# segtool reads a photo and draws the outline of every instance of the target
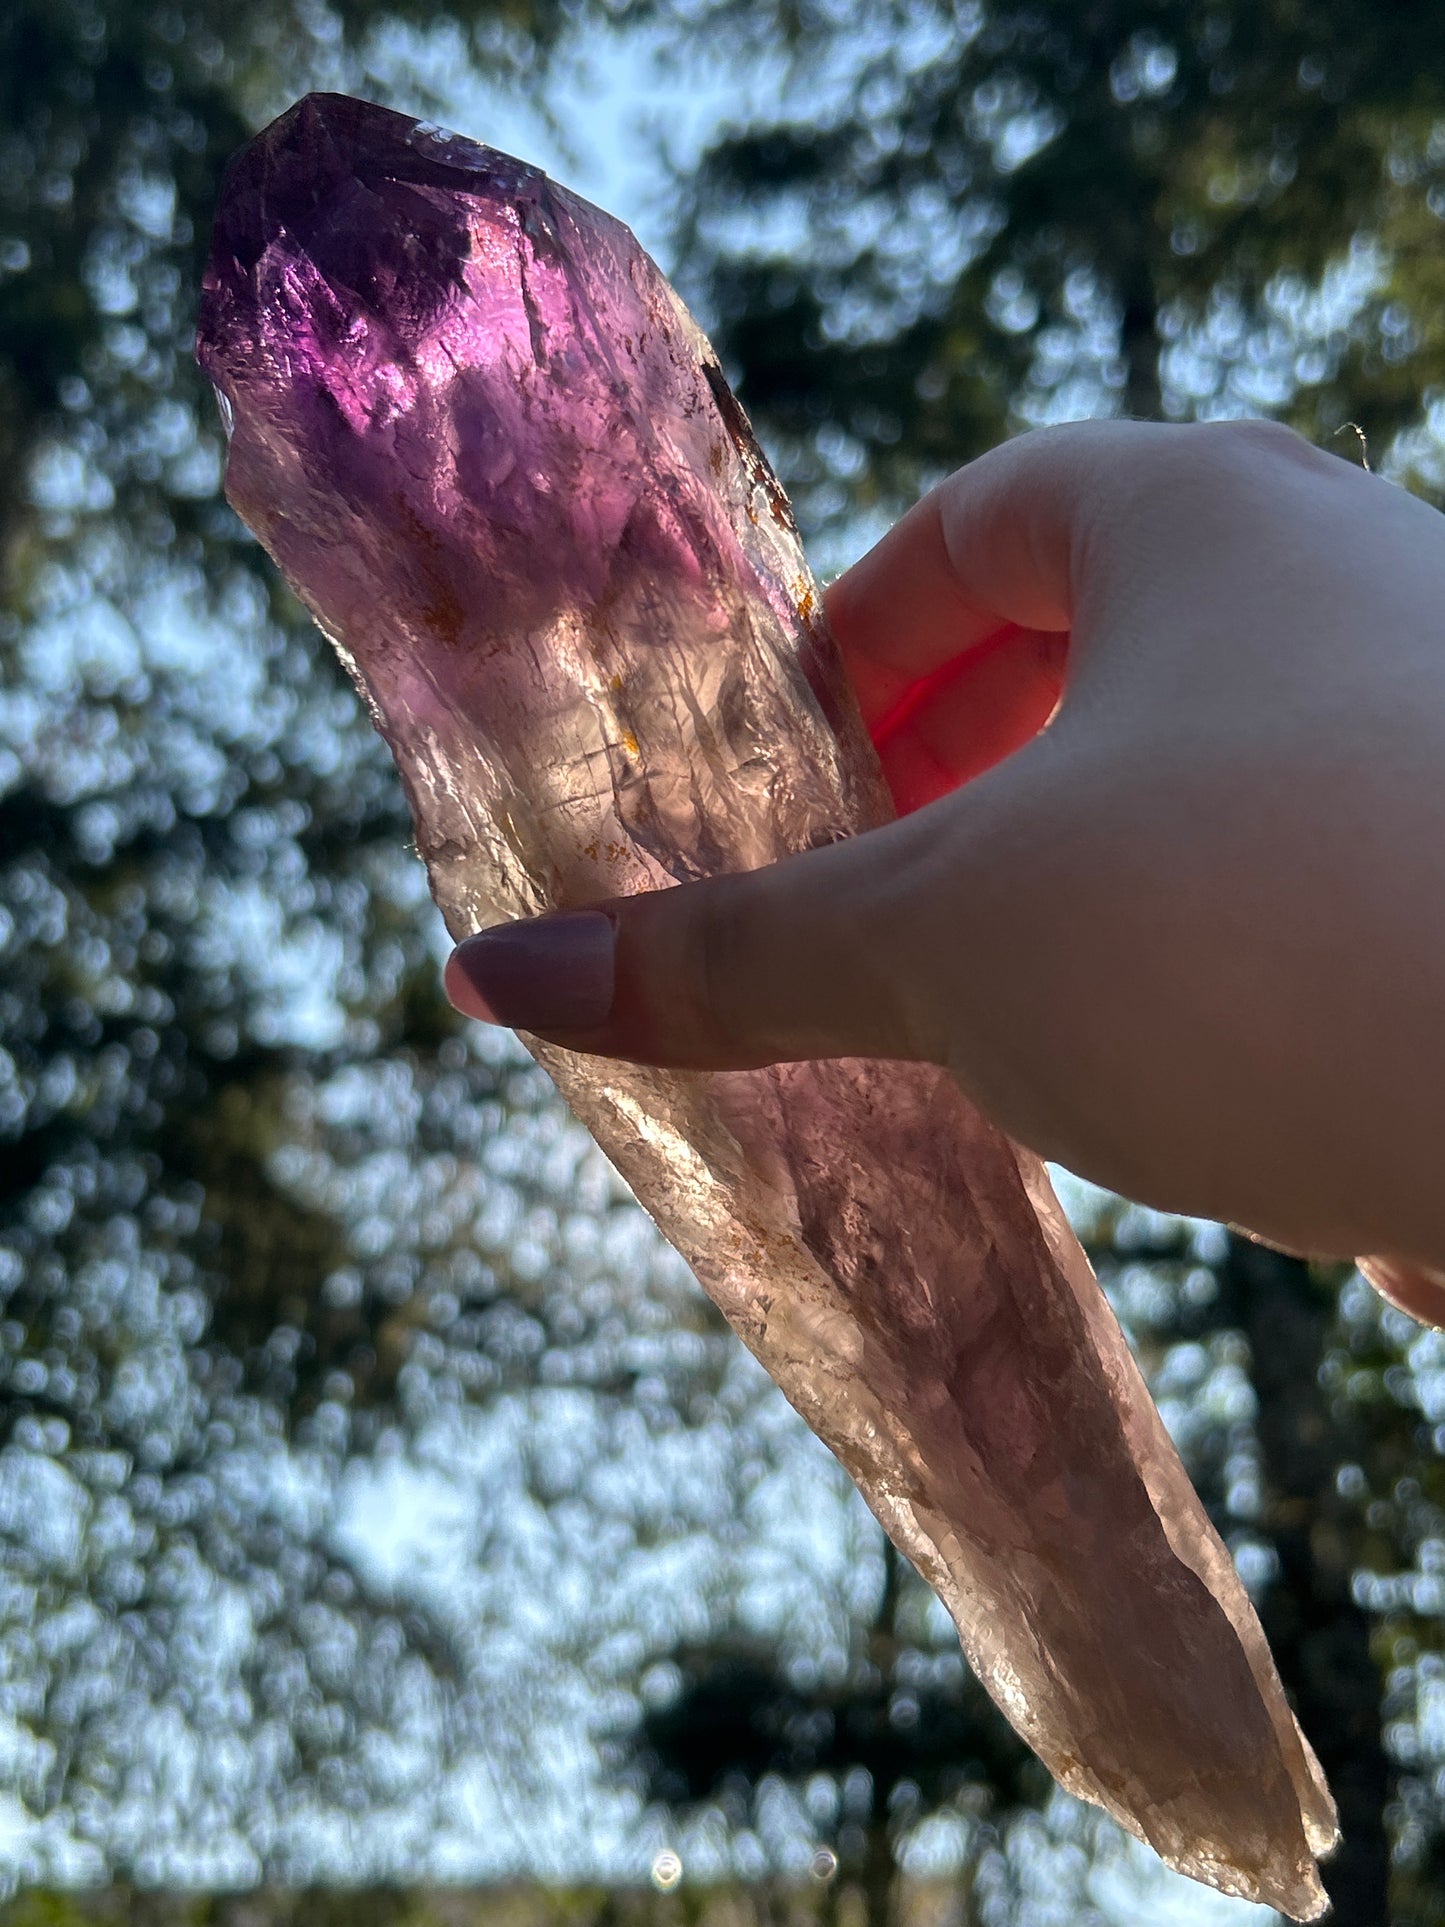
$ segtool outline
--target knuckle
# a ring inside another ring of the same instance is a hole
[[[1270,418],[1245,418],[1237,420],[1204,425],[1204,431],[1215,441],[1227,460],[1254,466],[1279,462],[1289,462],[1313,468],[1336,459],[1310,442],[1291,426]]]
[[[1289,501],[1291,490],[1338,464],[1337,458],[1315,447],[1292,428],[1277,421],[1260,418],[1177,426],[1157,433],[1124,484],[1135,530],[1153,528],[1175,540],[1185,532],[1198,538],[1206,529],[1222,535]]]

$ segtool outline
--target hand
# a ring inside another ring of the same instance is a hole
[[[724,1068],[835,1054],[923,1058],[946,1066],[991,1119],[1034,1150],[1130,1197],[1248,1227],[1271,1242],[1320,1255],[1396,1254],[1395,1290],[1429,1313],[1445,1296],[1417,1267],[1445,1266],[1445,519],[1420,500],[1273,425],[1086,423],[1024,435],[968,465],[922,501],[829,592],[828,609],[869,722],[909,712],[884,741],[885,768],[905,815],[888,827],[779,865],[489,932],[458,947],[446,978],[456,1005],[574,1049],[662,1065]],[[971,672],[950,681],[943,667],[988,645]]]

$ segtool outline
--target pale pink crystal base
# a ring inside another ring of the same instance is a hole
[[[876,761],[837,664],[787,505],[705,341],[629,231],[521,163],[355,100],[313,95],[271,126],[232,164],[206,284],[199,350],[233,424],[227,492],[340,651],[398,761],[438,903],[455,938],[498,921],[759,864],[880,823],[891,813]],[[537,1048],[535,1053],[750,1348],[855,1479],[887,1531],[949,1605],[970,1660],[1005,1713],[1069,1790],[1106,1808],[1179,1870],[1309,1920],[1325,1908],[1313,1858],[1335,1840],[1334,1811],[1227,1553],[1203,1513],[1041,1165],[986,1124],[942,1070],[882,1062],[830,1062],[719,1076],[659,1073]]]

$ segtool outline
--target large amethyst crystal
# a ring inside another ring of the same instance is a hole
[[[199,349],[231,427],[227,492],[339,651],[397,758],[436,898],[456,939],[494,922],[754,866],[881,823],[891,806],[822,620],[788,506],[705,340],[628,230],[516,160],[350,98],[311,96],[265,130],[230,167],[205,284]],[[1179,1870],[1310,1920],[1325,1906],[1313,1858],[1335,1839],[1334,1811],[1227,1553],[1206,1519],[1040,1164],[988,1126],[941,1069],[844,1060],[717,1076],[654,1072],[536,1047],[536,1054],[737,1331],[856,1480],[887,1531],[950,1607],[971,1662],[1007,1716],[1068,1789],[1106,1808]]]

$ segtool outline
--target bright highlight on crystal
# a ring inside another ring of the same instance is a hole
[[[227,176],[205,288],[199,353],[233,419],[226,489],[343,657],[397,759],[438,903],[457,939],[493,922],[770,861],[885,821],[888,797],[829,640],[788,507],[706,342],[627,229],[511,158],[359,101],[313,95],[258,136]],[[951,1608],[969,1658],[1002,1709],[1068,1789],[1105,1807],[1183,1872],[1309,1920],[1324,1910],[1314,1857],[1335,1839],[1333,1805],[1287,1707],[1252,1608],[1193,1492],[1040,1164],[987,1126],[941,1070],[851,1060],[706,1077],[615,1066],[537,1047],[538,1057],[751,1349],[851,1473],[890,1534]]]

